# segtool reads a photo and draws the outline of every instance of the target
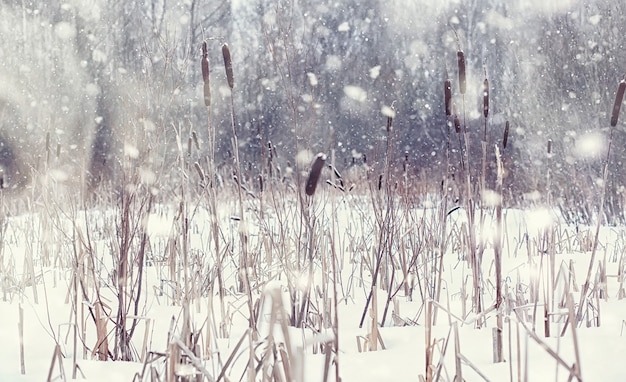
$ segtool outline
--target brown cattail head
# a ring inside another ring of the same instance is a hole
[[[322,153],[318,153],[312,165],[305,187],[305,191],[308,196],[313,196],[315,192],[320,176],[326,160],[326,155]]]
[[[452,104],[451,99],[452,101],[451,80],[447,78],[444,82],[444,90],[445,110],[446,116],[451,116],[452,114]]]
[[[624,94],[626,90],[626,78],[620,81],[616,95],[616,96],[611,117],[611,126],[614,127],[616,126],[618,121],[620,109],[623,102]]]
[[[464,52],[460,50],[457,53],[457,58],[459,77],[460,94],[465,94],[466,90],[466,72],[465,61]]]
[[[201,63],[202,73],[204,88],[204,98],[205,106],[210,106],[211,99],[210,86],[209,65],[207,49],[207,44],[205,40],[202,44],[202,58]]]
[[[461,130],[461,126],[459,117],[455,113],[454,118],[454,125],[456,133],[459,134]]]
[[[200,150],[198,136],[197,138],[197,133],[194,131],[192,131],[192,139],[194,143],[197,150]]]
[[[196,171],[197,172],[201,182],[204,182],[205,178],[205,174],[200,165],[198,162],[194,162],[194,167]]]
[[[483,85],[483,107],[484,117],[486,118],[488,117],[489,109],[489,82],[487,78],[485,78]]]
[[[547,146],[547,154],[550,155],[552,150],[552,140],[550,139],[548,139]]]
[[[504,134],[503,139],[503,148],[506,148],[508,140],[509,130],[509,121],[507,120],[505,124]]]
[[[387,120],[386,131],[389,132],[390,132],[392,127],[393,117],[391,116],[387,116]]]
[[[234,79],[232,62],[231,57],[230,50],[227,44],[226,43],[222,45],[222,50],[225,68],[228,84],[231,90],[233,89],[234,85]]]

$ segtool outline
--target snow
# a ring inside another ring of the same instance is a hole
[[[129,381],[143,369],[141,362],[95,362],[92,352],[96,339],[93,324],[87,314],[91,301],[84,299],[78,312],[79,334],[81,322],[85,323],[84,351],[80,339],[74,355],[73,334],[75,318],[72,311],[73,268],[61,263],[45,267],[42,256],[34,253],[36,284],[30,283],[26,259],[33,255],[23,239],[38,236],[39,218],[30,214],[9,219],[2,260],[5,275],[3,283],[3,298],[0,302],[0,324],[6,330],[0,331],[0,357],[4,365],[0,370],[0,381],[45,380],[51,364],[56,344],[60,346],[63,373],[69,378],[72,372],[72,359],[76,355],[79,380],[95,381],[120,380]],[[460,255],[452,252],[445,255],[444,281],[436,323],[430,335],[433,346],[433,366],[441,365],[441,379],[451,381],[455,374],[453,324],[459,329],[460,351],[467,360],[462,367],[464,380],[482,380],[478,373],[493,381],[509,381],[509,374],[527,376],[529,380],[567,380],[569,375],[542,346],[528,336],[518,318],[533,312],[533,303],[529,304],[517,315],[504,312],[503,343],[505,363],[494,363],[491,354],[492,332],[496,322],[494,310],[486,315],[486,328],[476,329],[476,315],[462,316],[462,305],[470,303],[459,294],[470,271]],[[426,335],[422,303],[416,290],[412,301],[406,297],[394,298],[384,327],[379,328],[384,349],[366,352],[358,351],[366,343],[371,324],[368,318],[361,329],[358,324],[363,311],[369,276],[357,277],[355,265],[345,262],[338,309],[340,353],[338,359],[342,381],[418,381],[425,369],[425,347]],[[605,296],[599,300],[600,326],[585,327],[585,322],[575,330],[583,380],[619,381],[626,371],[622,358],[626,348],[622,335],[626,320],[626,304],[617,297],[620,280],[616,277],[626,230],[606,227],[601,233],[602,261],[606,263],[608,279]],[[590,256],[583,247],[582,236],[592,228],[565,226],[552,212],[544,208],[525,211],[506,210],[504,214],[506,233],[503,278],[508,290],[537,282],[547,276],[547,262],[541,254],[534,255],[532,262],[524,252],[525,240],[535,241],[552,228],[568,239],[557,246],[556,265],[572,272],[578,285],[582,284]],[[289,327],[287,332],[282,331],[281,316],[271,321],[273,300],[288,313],[290,304],[285,279],[268,280],[262,288],[258,326],[261,339],[274,332],[273,341],[285,341],[288,334],[292,346],[294,370],[306,381],[320,381],[323,375],[324,355],[319,353],[319,344],[335,341],[331,330],[318,333]],[[172,300],[172,289],[167,282],[163,267],[151,261],[147,265],[145,285],[148,292],[141,300],[140,322],[133,341],[137,356],[141,358],[143,342],[147,344],[146,350],[166,353],[172,326],[180,328],[183,311]],[[246,330],[246,298],[229,287],[228,306],[233,309],[228,329],[231,336],[215,341],[212,357],[204,361],[206,369],[215,376],[221,370],[216,361],[218,353],[224,363]],[[558,336],[564,325],[562,318],[550,323],[551,335],[545,338],[542,312],[536,321],[524,322],[529,327],[535,325],[538,338],[570,366],[576,362],[574,336],[570,326],[563,337]],[[157,255],[177,224],[170,208],[159,206],[146,222]],[[346,199],[338,205],[339,227],[347,232],[366,232],[366,225],[356,230],[353,207],[365,208],[369,203],[366,198]],[[114,312],[115,299],[108,291],[107,273],[113,269],[112,259],[106,257],[105,247],[99,245],[101,287],[109,310]],[[200,209],[193,220],[192,246],[205,246],[209,229],[207,216]],[[89,226],[79,223],[82,232],[112,218],[115,214],[94,211],[88,215]],[[199,326],[207,316],[207,300],[192,303],[191,319]],[[232,378],[240,375],[246,367],[247,351],[244,346],[229,370]],[[20,373],[20,341],[18,328],[20,309],[23,313],[25,376]],[[304,291],[311,282],[318,283],[320,275],[316,272],[314,281],[304,272],[294,279],[298,290]],[[450,213],[451,233],[466,222],[463,208]],[[483,257],[484,277],[489,281],[493,278],[492,254],[488,250]],[[377,297],[379,315],[383,310],[388,293],[378,288]],[[54,252],[65,258],[70,247],[61,245]],[[222,204],[220,219],[225,219],[230,209],[229,204]],[[320,204],[317,211],[328,218],[332,212]],[[166,362],[162,359],[151,364],[163,372]],[[260,227],[253,227],[248,234],[251,238],[258,237]],[[485,300],[493,299],[493,287],[485,289]],[[549,308],[556,314],[567,314],[567,308]],[[564,294],[563,283],[553,294],[557,296]],[[270,209],[267,222],[277,223]],[[52,377],[59,376],[61,371],[57,363]],[[71,219],[58,229],[69,230]],[[480,235],[490,243],[493,236]],[[213,302],[215,309],[219,310],[215,295]],[[421,209],[426,217],[431,212]],[[195,369],[187,364],[188,372]],[[518,291],[528,298],[529,293]]]
[[[343,90],[344,90],[345,95],[351,99],[356,101],[359,102],[365,102],[367,99],[367,91],[360,87],[355,85],[346,85]]]

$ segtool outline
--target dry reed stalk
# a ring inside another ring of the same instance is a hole
[[[514,310],[516,315],[516,322],[521,325],[526,331],[526,340],[531,339],[533,340],[556,361],[560,365],[566,369],[571,374],[569,375],[579,376],[579,368],[576,372],[577,367],[575,366],[577,365],[571,366],[557,353],[546,343],[530,328],[525,323],[517,310]],[[528,365],[528,345],[526,345],[526,361],[525,363],[527,368]],[[579,351],[578,350],[576,345],[575,351]],[[528,372],[525,372],[526,376],[528,376]]]
[[[316,190],[319,179],[326,160],[326,155],[322,153],[318,153],[312,165],[306,184],[305,191],[308,196],[313,196]]]
[[[50,382],[59,378],[66,382],[66,376],[62,361],[63,359],[63,354],[59,344],[57,344],[54,349],[53,356],[46,381]],[[59,368],[60,376],[56,378],[52,378],[55,367],[57,363]]]
[[[494,239],[494,253],[495,261],[496,283],[496,295],[497,321],[497,326],[495,329],[495,343],[494,362],[504,362],[503,351],[503,342],[502,338],[503,324],[502,309],[500,309],[503,300],[502,293],[502,229],[502,190],[504,169],[500,152],[498,145],[495,145],[495,151],[497,171],[496,193],[500,196],[500,200],[496,207],[496,235]]]
[[[582,381],[581,374],[581,365],[579,347],[577,333],[576,325],[572,325],[571,329],[573,342],[574,350],[576,361],[571,370],[570,371],[570,381],[574,375],[578,380],[578,381]],[[567,290],[567,309],[568,307],[569,320],[575,320],[574,311],[574,302],[572,293]]]
[[[453,325],[455,342],[455,374],[454,381],[463,381],[462,373],[461,360],[460,344],[460,340],[458,330],[458,323],[455,322]]]
[[[107,319],[107,315],[104,311],[103,303],[98,301],[94,304],[95,308],[96,334],[97,338],[96,346],[92,352],[92,357],[97,354],[97,359],[105,362],[108,358]]]
[[[20,371],[22,375],[26,374],[25,366],[24,347],[24,327],[23,308],[20,302],[19,307],[19,320],[18,324],[19,340],[20,362]]]
[[[611,117],[611,126],[614,127],[616,126],[618,121],[620,109],[623,102],[624,94],[626,90],[626,77],[620,81],[616,95],[612,112]]]
[[[424,317],[426,321],[425,326],[425,370],[426,382],[431,382],[433,379],[433,374],[432,361],[433,357],[432,353],[432,349],[430,345],[432,337],[432,334],[433,304],[432,300],[427,300],[425,308],[426,308],[425,317]]]
[[[231,90],[234,88],[234,79],[232,61],[231,57],[230,50],[227,44],[226,43],[222,45],[222,51],[224,62],[227,80],[229,86]]]
[[[603,167],[603,178],[598,216],[590,259],[585,282],[582,287],[580,295],[580,299],[575,319],[580,323],[582,316],[582,308],[587,305],[584,301],[588,298],[587,294],[589,290],[590,279],[597,251],[597,247],[599,242],[599,233],[602,222],[602,217],[604,214],[604,208],[606,197],[606,186],[608,182],[608,168],[613,140],[613,136],[618,120],[619,110],[623,101],[624,93],[626,90],[626,77],[619,82],[611,119],[611,126],[606,154]],[[568,319],[562,331],[562,336],[570,323]],[[576,323],[571,323],[575,325]]]

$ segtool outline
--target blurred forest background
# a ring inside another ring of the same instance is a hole
[[[127,99],[142,117],[127,124],[143,124],[155,132],[145,143],[153,152],[155,166],[166,172],[178,155],[177,134],[185,144],[192,131],[200,138],[199,158],[204,154],[208,134],[206,109],[203,102],[200,63],[202,42],[207,40],[211,67],[212,123],[218,138],[217,160],[228,165],[231,149],[230,91],[225,77],[221,47],[226,42],[231,48],[235,81],[234,107],[243,164],[251,172],[257,171],[269,141],[273,144],[281,167],[296,162],[297,153],[337,150],[337,168],[343,172],[367,159],[369,165],[376,168],[386,137],[384,108],[393,107],[396,113],[393,122],[394,164],[400,172],[406,159],[416,183],[439,185],[445,173],[445,151],[449,128],[444,109],[443,81],[450,77],[457,114],[467,123],[477,164],[479,160],[484,78],[490,82],[491,108],[487,123],[490,157],[495,144],[501,145],[506,120],[512,126],[504,154],[507,176],[505,183],[507,204],[515,205],[546,200],[549,194],[573,221],[584,222],[592,215],[600,185],[603,147],[594,144],[608,136],[610,114],[618,82],[626,75],[626,3],[617,1],[529,0],[411,0],[174,0],[55,1],[20,3],[26,17],[39,17],[43,20],[75,20],[81,45],[91,56],[86,58],[100,85],[132,86],[137,98]],[[623,222],[625,119],[621,117],[615,137],[607,204],[612,218]],[[468,64],[468,87],[463,102],[458,89],[456,53],[460,45]],[[451,129],[452,162],[458,161],[459,140]]]

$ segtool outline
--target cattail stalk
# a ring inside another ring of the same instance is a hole
[[[600,226],[602,225],[602,217],[604,214],[604,208],[606,196],[606,188],[608,181],[608,168],[613,140],[614,128],[617,124],[620,110],[626,88],[626,77],[619,82],[611,118],[611,126],[607,150],[603,168],[603,178],[600,201],[599,210],[593,244],[592,247],[590,260],[585,281],[580,292],[580,299],[575,318],[570,314],[571,317],[564,327],[561,334],[563,335],[569,324],[576,326],[582,319],[582,313],[583,307],[587,305],[585,302],[590,286],[590,280],[595,261],[599,239]],[[575,320],[578,322],[568,322]]]

